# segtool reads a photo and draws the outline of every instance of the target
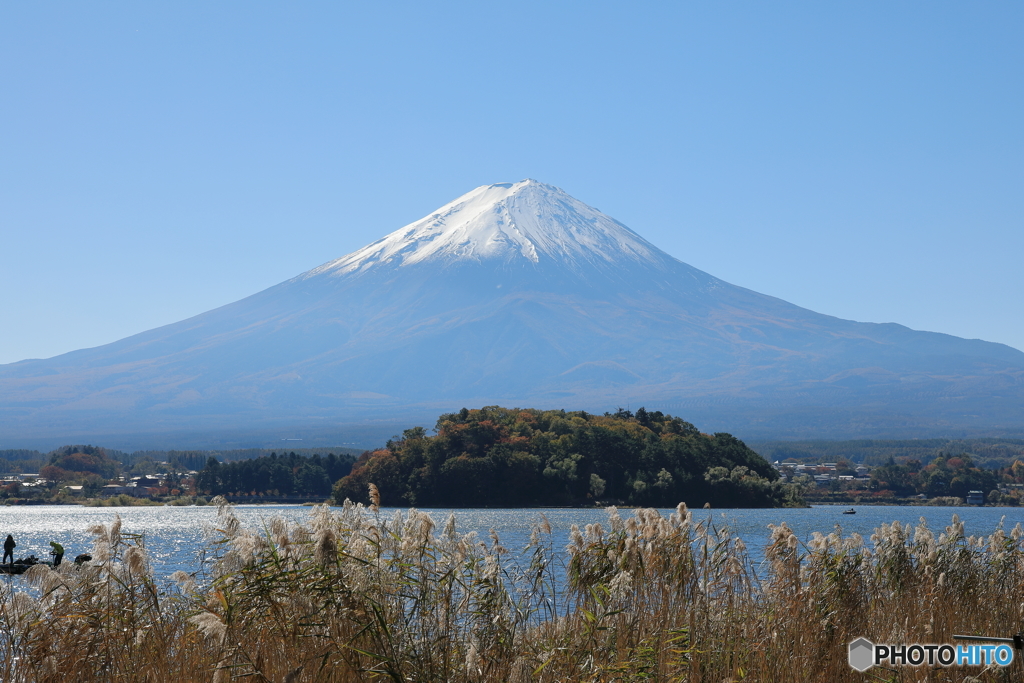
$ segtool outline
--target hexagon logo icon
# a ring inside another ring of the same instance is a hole
[[[874,648],[874,644],[865,638],[861,637],[849,643],[848,656],[849,665],[855,670],[862,673],[873,666]]]

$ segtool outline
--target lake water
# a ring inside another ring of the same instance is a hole
[[[166,577],[177,570],[194,571],[199,568],[201,550],[209,541],[210,531],[216,528],[217,507],[139,507],[105,508],[70,506],[0,506],[0,538],[12,533],[17,543],[16,558],[34,554],[41,559],[49,559],[49,541],[56,540],[65,547],[67,561],[91,549],[92,537],[87,528],[96,524],[110,524],[119,513],[122,520],[122,532],[144,534],[144,543],[156,575]],[[1007,531],[1020,521],[1024,525],[1024,509],[1019,508],[899,506],[857,506],[855,515],[843,515],[844,506],[819,506],[805,509],[743,509],[693,510],[695,520],[711,519],[716,526],[728,525],[732,534],[743,539],[754,561],[761,559],[769,534],[768,525],[786,522],[803,541],[809,539],[814,531],[829,533],[839,524],[845,536],[856,531],[867,539],[877,526],[895,521],[916,525],[922,516],[936,533],[944,529],[956,513],[964,521],[967,535],[989,535],[1004,515]],[[460,531],[478,531],[484,540],[492,528],[498,533],[503,545],[515,552],[526,546],[533,526],[544,514],[552,525],[556,549],[566,545],[571,524],[582,526],[599,521],[608,529],[606,512],[599,509],[530,509],[463,509],[454,511]],[[259,529],[276,516],[301,522],[310,515],[310,507],[291,505],[236,505],[236,514],[245,525]],[[426,510],[441,526],[453,510]],[[624,519],[633,512],[624,507],[619,513]],[[390,517],[396,509],[384,509],[380,512]],[[665,516],[673,510],[661,510]]]

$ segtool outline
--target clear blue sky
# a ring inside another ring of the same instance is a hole
[[[0,5],[0,363],[47,356],[114,340],[231,302],[358,248],[479,185],[532,177],[558,186],[625,223],[666,252],[726,280],[829,314],[1024,346],[1024,4],[1007,2],[607,3],[498,3],[8,2]]]

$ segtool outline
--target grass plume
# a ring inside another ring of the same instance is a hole
[[[862,635],[876,642],[950,642],[953,633],[1009,635],[1018,631],[1024,614],[1024,551],[1020,526],[983,537],[968,536],[958,518],[938,533],[924,525],[882,525],[871,538],[820,533],[804,545],[785,524],[773,527],[763,563],[754,568],[742,541],[707,520],[700,521],[682,504],[668,517],[646,508],[625,516],[609,507],[607,523],[572,528],[568,548],[555,548],[547,519],[540,519],[525,550],[512,552],[495,533],[484,539],[457,531],[454,516],[438,526],[428,513],[412,509],[390,516],[349,503],[339,510],[315,507],[303,525],[274,520],[261,529],[246,529],[222,500],[209,574],[175,573],[175,589],[157,585],[141,546],[115,523],[94,528],[94,562],[91,566],[34,567],[27,575],[32,591],[18,590],[14,579],[0,583],[0,679],[7,681],[395,681],[506,681],[837,682],[871,680],[847,667],[846,643]],[[1012,680],[1023,670],[1016,661],[1009,672],[904,667],[897,673],[872,670],[900,681]]]

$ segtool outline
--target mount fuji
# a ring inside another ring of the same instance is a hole
[[[480,187],[374,243],[235,303],[100,347],[0,366],[0,444],[40,435],[188,432],[333,425],[391,415],[420,421],[463,406],[494,404],[606,411],[631,404],[678,414],[707,430],[728,430],[745,437],[854,437],[1024,433],[1024,353],[1004,345],[909,329],[900,325],[859,323],[827,316],[722,281],[669,256],[620,223],[550,185],[526,180]]]

